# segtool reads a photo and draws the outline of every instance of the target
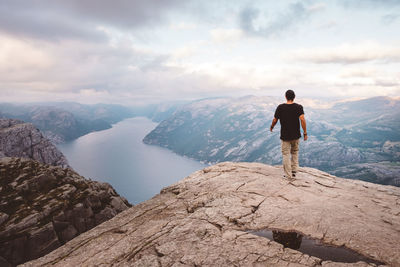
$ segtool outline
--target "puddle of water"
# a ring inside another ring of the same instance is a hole
[[[288,232],[273,230],[264,229],[256,231],[250,230],[246,231],[246,232],[270,239],[290,248],[295,249],[303,253],[320,258],[324,261],[328,261],[348,263],[354,263],[360,261],[371,263],[378,265],[382,265],[383,263],[366,257],[352,250],[345,247],[337,247],[330,245],[325,244],[318,240],[307,237],[300,234],[296,232]]]

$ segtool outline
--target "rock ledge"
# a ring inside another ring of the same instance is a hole
[[[222,163],[194,173],[181,181],[162,190],[160,194],[145,202],[122,212],[112,219],[77,237],[51,253],[37,260],[25,264],[25,266],[98,266],[102,265],[143,266],[325,266],[371,266],[364,262],[352,263],[339,263],[321,260],[283,246],[273,241],[245,232],[245,230],[272,229],[293,230],[336,246],[345,246],[366,256],[392,266],[400,266],[400,188],[378,185],[360,181],[341,179],[311,168],[300,168],[297,181],[289,182],[282,178],[282,168],[255,163]]]

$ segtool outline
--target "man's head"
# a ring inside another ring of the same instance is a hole
[[[293,90],[287,90],[285,94],[287,100],[289,100],[293,101],[295,97],[295,94]]]

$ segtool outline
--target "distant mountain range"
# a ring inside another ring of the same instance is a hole
[[[61,103],[45,103],[23,104],[16,104],[4,103],[0,104],[0,118],[9,118],[18,119],[32,123],[42,131],[45,136],[55,143],[60,143],[72,140],[91,132],[111,128],[112,124],[134,115],[134,113],[130,108],[118,105],[97,104],[95,105],[85,105],[77,103],[65,102]]]
[[[376,97],[364,100],[341,102],[322,108],[311,107],[304,103],[304,108],[308,125],[309,141],[301,142],[300,159],[300,165],[318,168],[344,177],[355,178],[385,184],[390,184],[400,186],[400,100],[384,97]],[[207,99],[193,102],[177,109],[173,115],[163,121],[151,132],[144,139],[144,143],[162,146],[170,149],[179,154],[203,161],[213,163],[225,161],[238,161],[261,162],[269,164],[281,164],[281,158],[279,132],[279,122],[273,133],[268,132],[276,106],[282,102],[276,98],[247,96],[240,98],[225,98]]]
[[[114,124],[127,118],[138,116],[143,116],[148,118],[155,122],[159,122],[169,117],[176,111],[178,107],[186,103],[182,101],[171,102],[139,106],[126,106],[111,104],[102,104],[88,105],[72,102],[51,102],[23,104],[9,103],[0,103],[0,118],[6,118],[17,119],[34,124],[44,135],[54,143],[61,143],[70,141],[91,132],[109,129]]]
[[[279,132],[279,123],[272,134],[268,130],[276,107],[283,100],[272,97],[260,97],[249,96],[240,98],[220,98],[206,99],[190,102],[173,102],[136,107],[103,104],[87,105],[72,102],[21,104],[0,103],[0,118],[13,118],[33,123],[48,138],[56,144],[69,141],[91,132],[110,128],[113,124],[130,117],[144,116],[161,123],[143,139],[145,143],[169,148],[175,152],[204,162],[213,163],[225,161],[234,161],[263,162],[269,164],[281,164]],[[300,158],[300,165],[317,168],[342,177],[360,179],[385,184],[400,185],[400,100],[386,97],[376,97],[363,100],[334,103],[320,107],[311,104],[309,100],[299,101],[304,107],[308,124],[309,140],[301,143]]]

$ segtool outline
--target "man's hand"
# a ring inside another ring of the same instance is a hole
[[[279,119],[274,118],[272,122],[270,127],[270,131],[272,132],[274,127],[276,124],[278,120]]]
[[[307,134],[306,121],[303,113],[302,115],[299,116],[301,124],[303,131],[304,141],[306,141],[308,139]]]

